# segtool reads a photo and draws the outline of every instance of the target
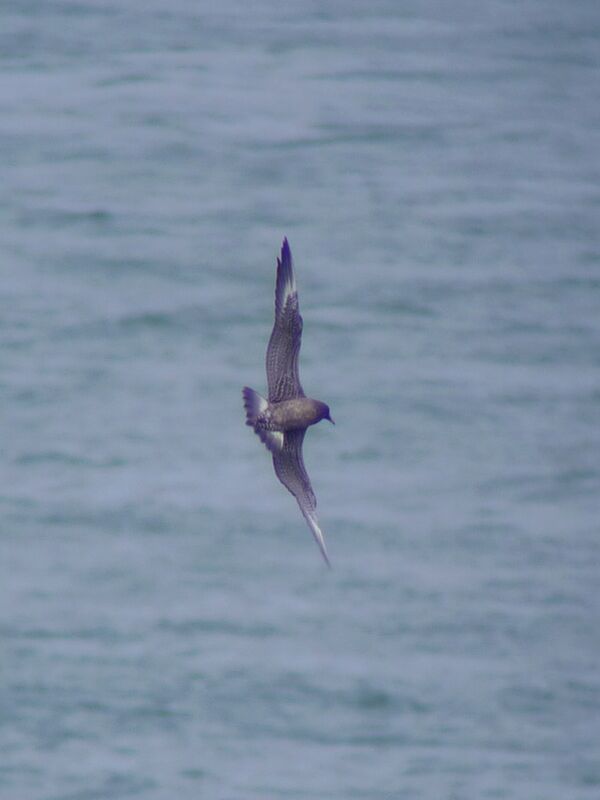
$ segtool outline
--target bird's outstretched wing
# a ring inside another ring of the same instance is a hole
[[[316,499],[303,461],[302,446],[306,429],[287,431],[284,435],[284,444],[281,450],[273,453],[273,465],[278,478],[296,499],[300,509],[306,520],[328,566],[331,566],[328,556],[323,535],[319,526],[316,514]]]
[[[298,358],[300,349],[303,323],[299,310],[298,297],[293,269],[291,252],[286,238],[284,239],[281,251],[281,257],[277,259],[277,272],[275,298],[275,320],[266,355],[266,367],[268,386],[269,402],[278,402],[304,396],[298,373]]]

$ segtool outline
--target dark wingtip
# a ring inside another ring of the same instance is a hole
[[[277,257],[277,272],[275,294],[275,313],[277,319],[283,310],[286,299],[286,295],[295,290],[295,285],[291,250],[286,236],[282,244],[280,257]]]

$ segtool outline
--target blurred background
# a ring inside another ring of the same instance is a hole
[[[600,797],[599,556],[600,418],[600,9],[594,1],[320,2],[64,1],[19,0],[0,9],[0,241],[0,380],[2,444],[0,503],[0,795],[8,800],[317,798],[585,800]],[[268,453],[244,423],[241,386],[265,390],[264,354],[272,323],[275,259],[284,234],[293,248],[305,327],[300,371],[306,392],[329,403],[337,425],[311,429],[304,450],[334,568],[329,574],[293,499],[275,479]]]

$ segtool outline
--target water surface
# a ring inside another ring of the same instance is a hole
[[[592,800],[600,795],[598,501],[600,481],[600,81],[600,15],[594,2],[368,3],[287,4],[223,2],[211,13],[194,2],[31,2],[0,10],[1,187],[0,389],[2,400],[2,487],[0,491],[0,794],[10,800],[251,798]],[[307,392],[330,403],[337,426],[311,429],[304,448],[335,570],[328,574],[292,498],[276,482],[267,452],[243,424],[241,385],[265,391],[264,353],[271,327],[275,255],[284,234],[294,248],[305,328],[300,371]]]

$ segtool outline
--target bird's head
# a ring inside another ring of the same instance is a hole
[[[333,424],[335,424],[335,423],[330,414],[330,409],[328,405],[324,403],[321,403],[321,419],[325,419],[329,421]]]

